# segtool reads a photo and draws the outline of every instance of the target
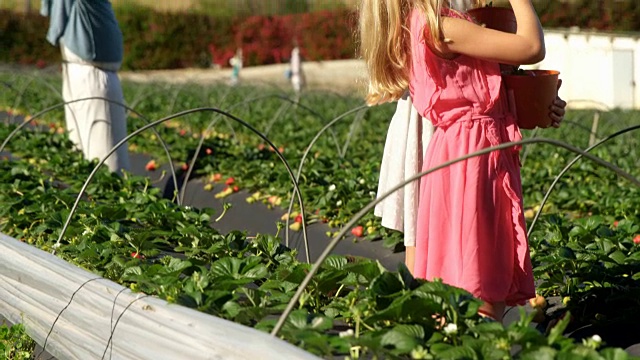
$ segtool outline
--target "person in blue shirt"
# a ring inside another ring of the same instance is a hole
[[[50,23],[46,38],[53,46],[60,46],[62,55],[63,98],[65,102],[86,99],[65,105],[65,123],[71,140],[87,159],[102,158],[120,141],[127,135],[126,112],[121,84],[117,74],[123,60],[123,38],[111,4],[108,0],[42,0],[41,15],[49,17]],[[106,164],[111,171],[118,172],[129,169],[128,146],[124,144],[106,160]],[[107,99],[87,99],[94,97]]]

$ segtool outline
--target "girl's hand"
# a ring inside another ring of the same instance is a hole
[[[549,116],[552,120],[551,126],[557,128],[561,125],[560,124],[564,118],[566,105],[567,103],[558,96],[557,96],[550,107],[551,112]],[[562,80],[558,80],[558,88],[559,90],[562,83]]]

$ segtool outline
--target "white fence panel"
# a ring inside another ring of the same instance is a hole
[[[551,69],[560,71],[563,84],[559,94],[564,99],[574,104],[581,104],[581,107],[589,107],[591,103],[598,103],[609,108],[640,109],[640,90],[637,85],[640,81],[640,34],[622,34],[589,32],[574,30],[545,30],[545,39],[547,50],[547,56],[542,62],[531,66],[524,66],[528,68]]]

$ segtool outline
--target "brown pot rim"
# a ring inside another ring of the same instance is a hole
[[[525,73],[523,74],[516,74],[510,73],[502,74],[503,76],[510,77],[531,77],[552,76],[556,76],[561,74],[561,72],[557,70],[537,69],[524,69]]]

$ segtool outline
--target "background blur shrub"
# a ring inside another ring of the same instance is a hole
[[[308,12],[311,8],[300,5],[305,3],[298,0],[252,2],[248,0],[232,0],[237,8],[239,2],[245,1],[253,6],[262,6],[256,12],[269,15],[244,16],[234,8],[216,7],[214,3],[228,0],[201,0],[211,2],[208,13],[201,9],[197,11],[173,13],[152,11],[148,8],[124,3],[115,7],[125,41],[125,56],[123,70],[162,69],[193,67],[226,66],[238,47],[242,47],[246,66],[263,65],[288,61],[295,40],[299,43],[303,57],[307,60],[349,59],[356,56],[354,29],[356,13],[343,6],[329,10]],[[565,28],[573,26],[604,31],[640,31],[640,0],[574,0],[572,1],[539,1],[535,3],[543,25],[548,28]],[[59,50],[44,41],[49,20],[33,12],[27,14],[0,9],[0,62],[42,66],[60,62]],[[211,12],[220,16],[210,16]]]
[[[45,40],[46,30],[48,27],[48,20],[43,17],[34,15],[28,15],[0,10],[0,62],[33,65],[54,61],[59,58],[59,49],[49,45]]]
[[[540,1],[536,2],[536,8],[543,26],[553,28],[566,28],[576,26],[583,29],[591,29],[605,31],[623,31],[625,32],[640,31],[640,1],[636,0],[576,0],[572,1]]]
[[[288,62],[294,43],[298,43],[303,57],[308,60],[350,59],[356,56],[354,37],[355,13],[346,10],[342,11],[327,11],[279,16],[255,16],[247,18],[239,22],[235,30],[235,46],[243,49],[245,64],[250,66],[255,65]]]

